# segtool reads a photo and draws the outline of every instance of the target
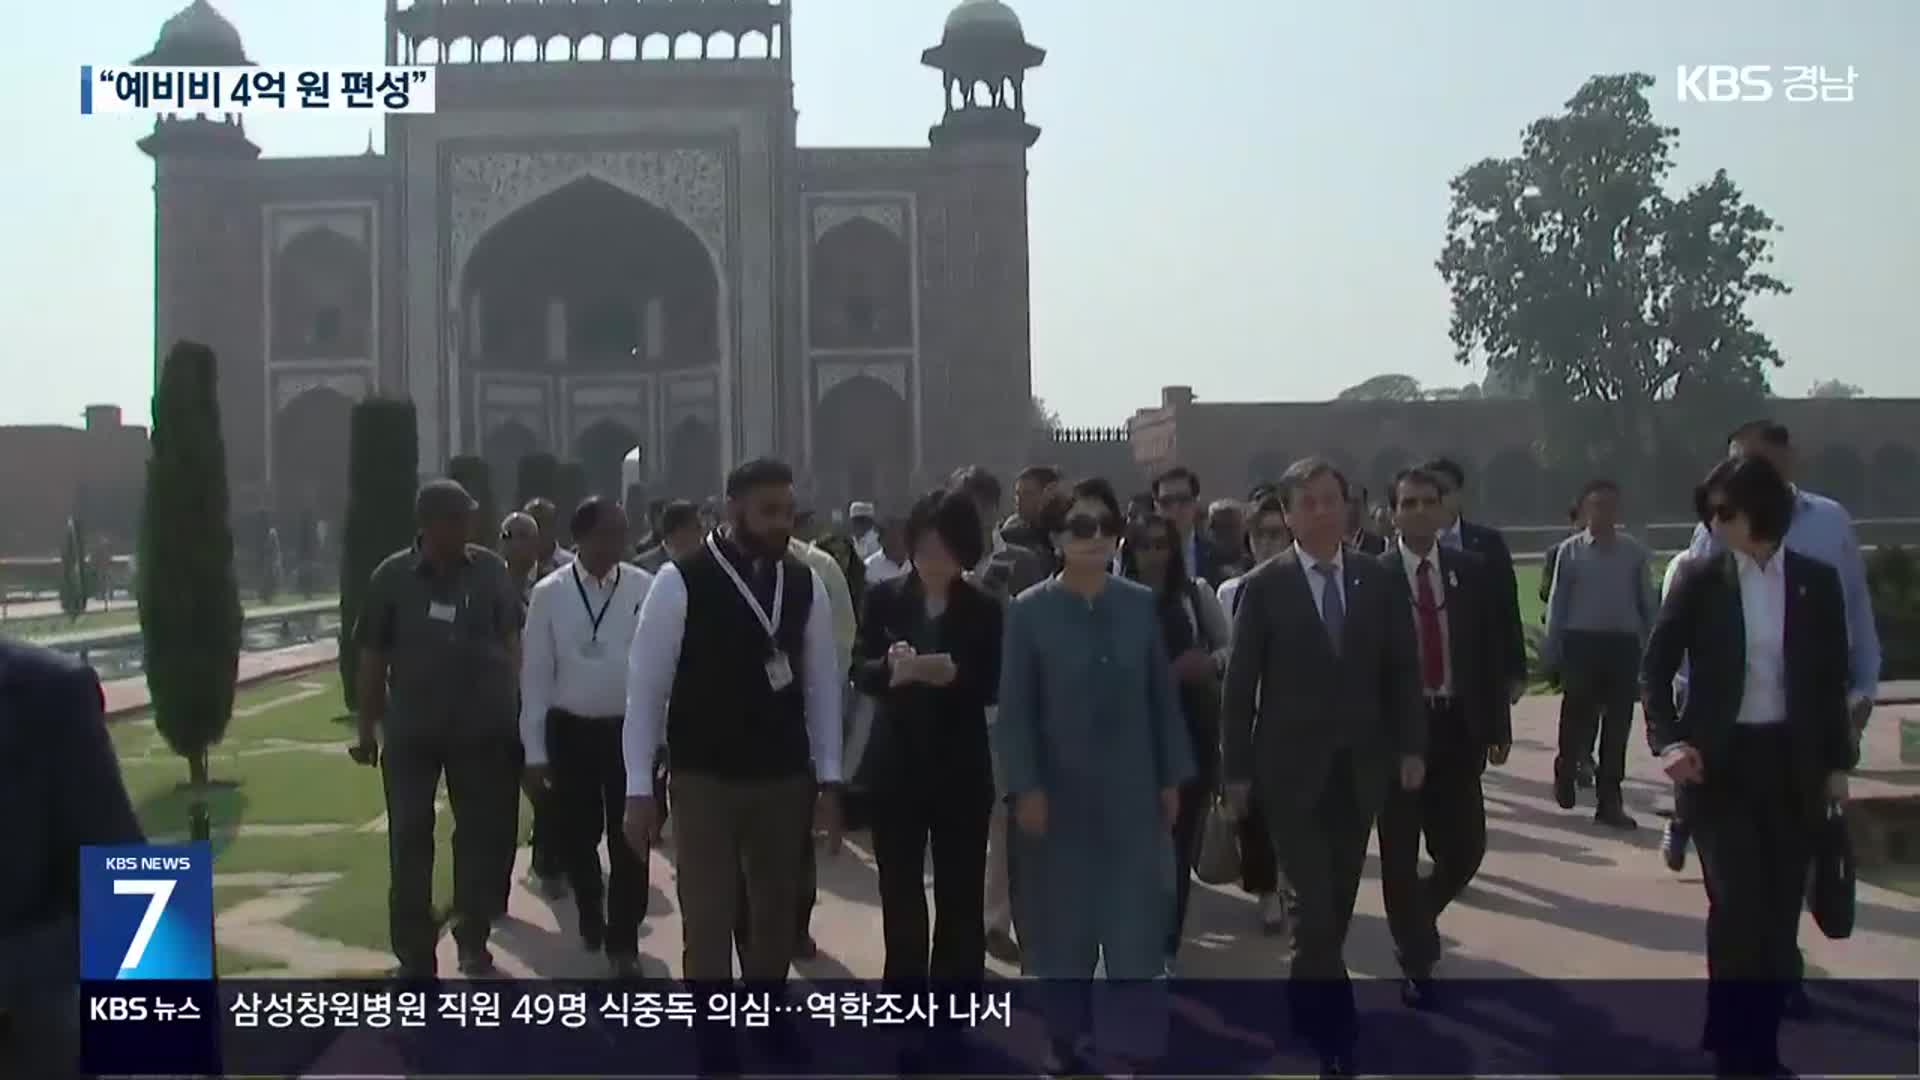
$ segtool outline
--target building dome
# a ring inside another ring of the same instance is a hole
[[[949,15],[946,21],[943,38],[950,42],[958,39],[1007,41],[1024,43],[1025,39],[1023,26],[1017,14],[1001,0],[963,0]]]
[[[240,35],[233,25],[206,0],[194,1],[165,21],[152,50],[135,63],[149,66],[236,66],[249,64]]]

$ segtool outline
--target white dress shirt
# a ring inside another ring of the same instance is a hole
[[[1316,606],[1324,622],[1325,616],[1325,590],[1329,584],[1318,568],[1322,562],[1306,552],[1296,541],[1294,549],[1297,558],[1306,575]],[[1331,585],[1339,588],[1343,614],[1350,610],[1346,603],[1344,573],[1344,548],[1331,561],[1333,572]]]
[[[602,579],[596,580],[576,563],[543,577],[532,589],[523,636],[520,731],[528,765],[547,764],[547,714],[554,707],[582,717],[610,718],[625,714],[627,659],[643,603],[654,577],[631,564],[618,564]],[[596,633],[593,617],[602,617]]]
[[[665,737],[667,710],[682,647],[688,598],[685,581],[676,564],[668,564],[654,580],[641,608],[628,663],[623,741],[629,796],[652,796],[653,761]],[[847,679],[847,669],[839,662],[830,601],[821,574],[808,567],[812,591],[802,650],[805,723],[808,731],[816,779],[822,783],[842,783],[843,692]],[[727,602],[746,603],[730,593]]]
[[[909,561],[894,562],[886,556],[885,551],[876,551],[865,559],[866,584],[872,585],[903,576],[907,573],[911,565]]]
[[[1777,550],[1764,567],[1745,553],[1735,553],[1745,632],[1746,669],[1740,706],[1735,723],[1748,726],[1772,726],[1786,721],[1784,640],[1786,601],[1786,582],[1784,574],[1784,556]]]
[[[1430,568],[1426,576],[1438,617],[1443,676],[1441,688],[1426,691],[1432,695],[1449,697],[1453,694],[1450,630],[1445,613],[1446,587],[1438,556],[1438,540],[1425,557],[1410,551],[1403,539],[1397,542],[1413,602],[1413,613],[1417,646],[1421,651],[1427,647],[1420,630],[1420,579],[1419,568],[1422,563],[1430,563]],[[1425,671],[1423,650],[1421,672]]]
[[[1230,628],[1236,616],[1234,605],[1238,594],[1243,584],[1243,580],[1247,575],[1243,574],[1227,579],[1217,588],[1217,596],[1222,610],[1226,616]]]

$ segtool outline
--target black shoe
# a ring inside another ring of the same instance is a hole
[[[611,978],[617,981],[626,981],[637,980],[643,976],[638,956],[632,955],[620,955],[608,957]]]
[[[1556,759],[1554,767],[1554,794],[1557,804],[1563,809],[1573,809],[1576,804],[1576,781],[1573,773],[1561,760]]]
[[[1018,966],[1021,961],[1021,948],[1008,930],[997,928],[988,930],[985,937],[986,951],[992,957],[1010,965]]]
[[[1411,1008],[1422,1010],[1431,1010],[1437,1006],[1437,997],[1434,982],[1431,976],[1406,976],[1401,980],[1400,993],[1403,1004]]]
[[[483,978],[498,974],[494,958],[486,945],[471,946],[461,946],[458,951],[458,966],[461,974],[470,978]]]
[[[1674,819],[1669,819],[1664,825],[1661,843],[1661,853],[1667,867],[1672,871],[1677,873],[1684,870],[1687,860],[1689,837],[1686,827]]]
[[[1324,1078],[1340,1078],[1351,1077],[1356,1074],[1351,1051],[1342,1051],[1322,1056],[1319,1075]]]
[[[1597,810],[1594,819],[1596,823],[1624,831],[1630,831],[1638,828],[1637,821],[1626,813],[1618,804],[1606,803]]]
[[[389,978],[395,981],[412,983],[417,982],[432,982],[438,980],[437,965],[433,960],[420,963],[402,963],[389,970]]]

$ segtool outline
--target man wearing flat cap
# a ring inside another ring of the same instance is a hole
[[[500,556],[467,540],[477,503],[459,483],[445,478],[422,486],[415,505],[419,531],[415,544],[386,558],[373,573],[354,637],[361,652],[357,680],[359,739],[352,752],[356,762],[381,768],[389,822],[391,939],[401,978],[425,979],[437,976],[432,891],[436,789],[443,771],[455,821],[453,930],[462,974],[478,977],[494,971],[487,944],[492,922],[503,913],[504,884],[511,873],[518,822],[516,685],[522,608],[520,590]]]

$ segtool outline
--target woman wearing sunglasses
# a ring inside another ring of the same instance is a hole
[[[1180,944],[1204,815],[1218,791],[1220,680],[1231,630],[1215,593],[1203,583],[1196,584],[1188,575],[1172,521],[1155,513],[1130,529],[1121,552],[1122,575],[1153,590],[1159,622],[1196,764],[1196,777],[1182,786],[1174,834],[1175,856],[1175,908],[1166,943],[1167,968],[1171,973]]]
[[[1849,660],[1845,605],[1838,575],[1828,564],[1783,548],[1794,505],[1793,491],[1773,465],[1761,457],[1735,457],[1716,466],[1696,493],[1696,510],[1727,551],[1683,564],[1661,609],[1644,656],[1642,682],[1649,736],[1667,775],[1677,783],[1698,850],[1708,897],[1706,928],[1709,1000],[1702,1046],[1716,1057],[1719,1075],[1782,1076],[1777,1034],[1786,997],[1798,973],[1797,935],[1815,836],[1830,800],[1844,799],[1853,750],[1848,712]],[[1672,684],[1684,661],[1688,671],[1684,706],[1676,707]]]
[[[1023,956],[1029,975],[1052,980],[1089,980],[1103,959],[1109,980],[1151,980],[1164,975],[1166,935],[1174,913],[1172,826],[1179,809],[1179,790],[1196,772],[1152,590],[1108,575],[1123,525],[1119,501],[1108,482],[1094,478],[1075,485],[1072,508],[1054,542],[1064,558],[1058,575],[1022,594],[1008,609],[994,749],[1014,804]],[[1063,1066],[1078,1059],[1070,1037],[1079,1031],[1080,1002],[1068,1000],[1054,1028]]]

